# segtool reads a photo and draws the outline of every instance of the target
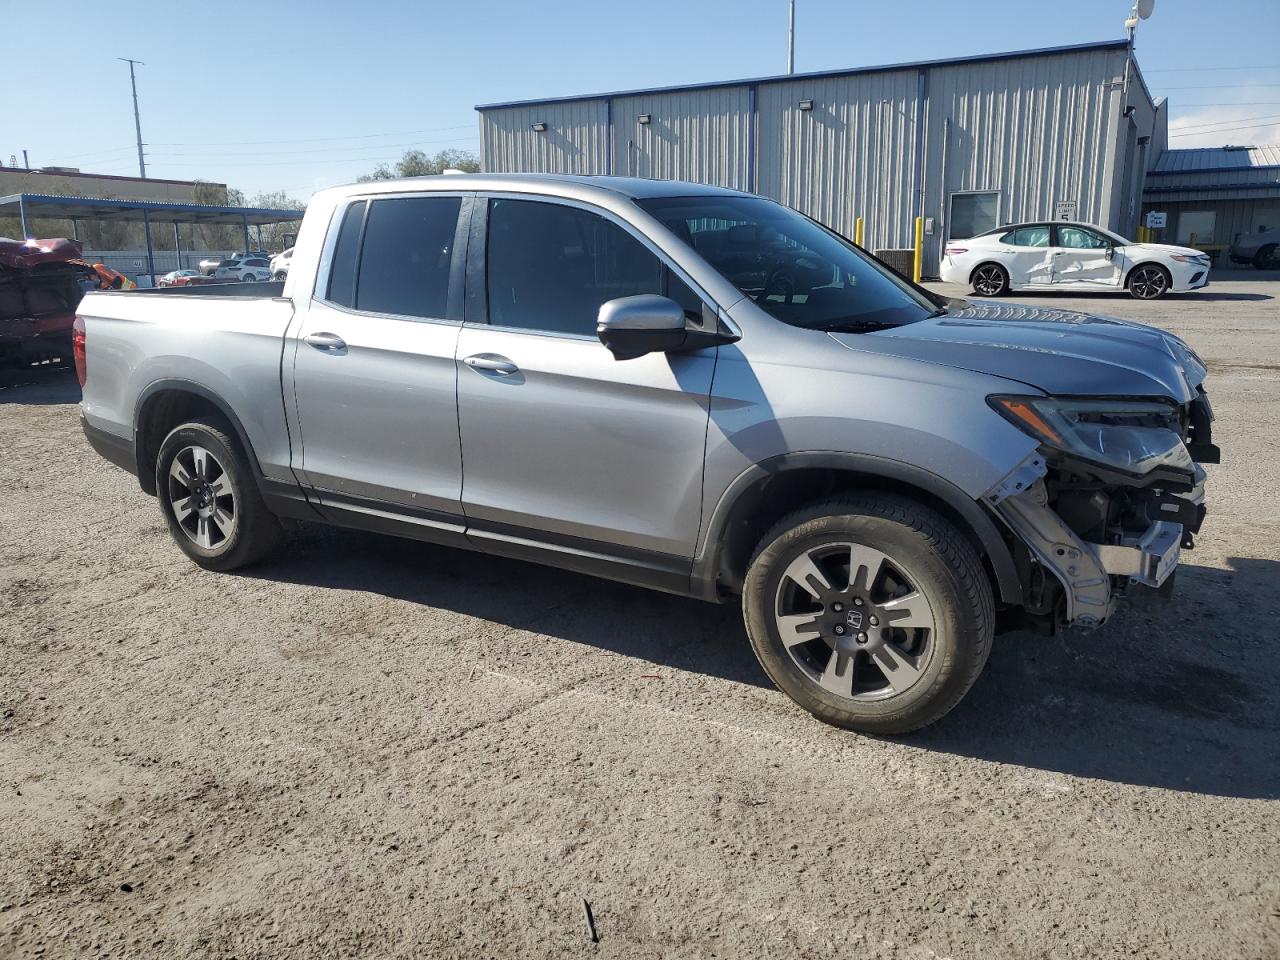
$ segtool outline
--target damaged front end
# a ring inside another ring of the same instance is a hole
[[[1061,624],[1100,625],[1111,615],[1118,597],[1135,584],[1169,593],[1181,550],[1192,549],[1205,515],[1204,492],[1205,472],[1200,463],[1218,463],[1219,456],[1211,436],[1213,413],[1203,389],[1197,389],[1192,399],[1180,406],[1164,401],[1086,398],[991,397],[991,405],[998,413],[1041,441],[1040,447],[984,496],[986,501],[1009,528],[1024,590],[1023,626],[1052,630]]]

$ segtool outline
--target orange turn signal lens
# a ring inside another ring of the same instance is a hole
[[[1064,444],[1064,440],[1060,433],[1047,423],[1039,413],[1027,402],[1018,398],[1008,397],[992,398],[1012,419],[1025,425],[1032,433],[1058,445]]]

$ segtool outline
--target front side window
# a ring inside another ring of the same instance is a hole
[[[1049,229],[1047,225],[1036,226],[1021,228],[1010,232],[1002,237],[1002,242],[1006,244],[1021,247],[1049,247]]]
[[[992,192],[958,193],[952,195],[948,225],[948,235],[950,239],[969,239],[991,231],[999,224],[999,193]]]
[[[1056,246],[1073,249],[1102,249],[1109,246],[1109,241],[1096,232],[1075,226],[1059,226],[1057,230],[1058,234],[1058,242]]]
[[[635,201],[693,249],[734,286],[781,322],[812,329],[857,330],[899,325],[922,319],[937,309],[928,299],[846,240],[791,209],[766,199],[740,196],[650,198]]]
[[[402,197],[373,200],[370,205],[359,262],[354,305],[358,310],[425,318],[444,318],[446,313],[452,252],[461,200],[456,197]]]
[[[599,306],[618,297],[663,293],[663,271],[659,259],[625,230],[600,216],[578,208],[540,201],[496,199],[489,201],[487,249],[487,289],[490,321],[493,325],[594,337]]]

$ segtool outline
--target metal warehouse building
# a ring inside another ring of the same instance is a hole
[[[628,175],[723,185],[775,198],[852,237],[856,218],[864,218],[864,247],[878,251],[912,247],[915,216],[925,217],[924,274],[935,274],[945,237],[965,237],[1002,223],[1041,218],[1082,219],[1133,235],[1141,208],[1145,174],[1168,144],[1164,101],[1153,102],[1125,40],[1099,43],[885,66],[480,106],[481,157],[484,170]]]

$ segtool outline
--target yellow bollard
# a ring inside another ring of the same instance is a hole
[[[855,230],[854,241],[857,246],[862,247],[864,234],[863,227],[864,222],[862,217],[857,217],[855,221]]]
[[[922,269],[923,218],[918,216],[915,220],[913,274],[913,279],[916,284],[921,282]]]

